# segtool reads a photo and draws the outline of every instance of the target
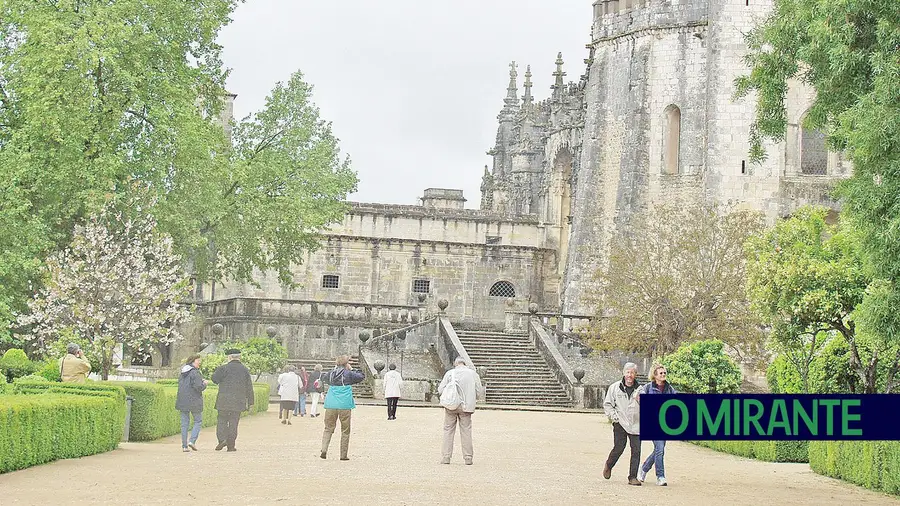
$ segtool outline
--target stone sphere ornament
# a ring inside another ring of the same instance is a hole
[[[366,332],[360,332],[358,336],[358,338],[363,344],[367,342],[368,341],[370,337],[368,333]]]
[[[273,338],[276,334],[276,330],[277,331],[275,327],[270,325],[266,329],[266,333],[269,338]]]
[[[218,336],[222,334],[224,330],[224,326],[220,323],[217,323],[212,326],[212,330],[213,334]]]
[[[423,293],[421,293],[417,296],[419,303],[423,303],[426,301],[427,295]]]
[[[448,306],[449,306],[449,302],[445,299],[440,299],[438,302],[438,307],[441,311],[445,311]]]
[[[385,368],[385,363],[381,360],[377,360],[373,365],[378,375],[382,374],[381,373]]]
[[[537,314],[539,308],[538,304],[533,302],[529,304],[528,308],[529,312],[533,315]]]
[[[573,372],[573,376],[577,379],[577,384],[581,384],[583,378],[584,378],[585,374],[585,370],[581,368],[575,368]]]

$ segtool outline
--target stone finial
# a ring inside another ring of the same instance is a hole
[[[440,299],[438,302],[438,307],[441,312],[444,312],[449,305],[449,302],[445,299]]]
[[[529,64],[526,68],[525,79],[524,85],[525,91],[523,98],[523,105],[528,106],[532,105],[533,101],[533,97],[531,91],[533,85],[531,79],[533,74],[532,73]]]
[[[380,375],[383,369],[384,370],[385,368],[385,363],[381,360],[376,360],[373,366],[375,369],[377,374]]]
[[[553,91],[553,98],[557,99],[562,96],[565,88],[564,80],[563,79],[567,74],[562,70],[564,62],[562,57],[562,53],[560,52],[555,63],[556,63],[556,71],[552,74],[555,78],[555,83],[551,88]]]
[[[528,307],[529,312],[533,315],[536,315],[539,310],[539,307],[537,303],[531,302]]]
[[[266,334],[267,334],[269,338],[271,338],[275,337],[277,331],[275,327],[270,325],[266,329]]]
[[[515,110],[518,106],[517,83],[517,76],[516,63],[514,60],[510,65],[510,79],[507,91],[507,96],[504,102],[505,104],[504,111],[510,111]]]
[[[360,332],[358,335],[358,339],[364,344],[368,341],[370,337],[368,333],[366,332]]]
[[[222,334],[224,330],[224,326],[220,323],[217,323],[212,326],[212,331],[214,335],[218,336]]]
[[[576,379],[576,385],[580,385],[585,375],[585,370],[581,368],[577,368],[573,370],[573,375]]]

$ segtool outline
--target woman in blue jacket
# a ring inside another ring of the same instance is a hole
[[[336,367],[323,377],[324,382],[329,385],[324,405],[325,411],[325,425],[320,458],[326,459],[329,445],[338,420],[341,424],[341,453],[340,460],[349,460],[348,455],[351,421],[351,413],[355,406],[351,386],[364,380],[365,376],[361,371],[351,370],[348,355],[343,355],[336,358]]]
[[[196,443],[202,426],[203,398],[203,391],[207,388],[208,381],[203,378],[200,371],[201,356],[196,354],[189,357],[183,367],[178,382],[178,388],[175,408],[181,412],[181,431],[183,452],[197,451]],[[188,440],[188,432],[192,415],[194,420],[194,427]]]
[[[638,473],[638,478],[642,483],[651,469],[655,464],[656,469],[657,481],[657,486],[666,486],[667,482],[665,476],[664,459],[665,445],[665,440],[653,440],[654,450],[652,454],[645,460]],[[642,395],[673,394],[677,393],[673,387],[667,382],[667,369],[663,366],[659,364],[654,364],[649,375],[649,382],[642,387],[640,393]]]

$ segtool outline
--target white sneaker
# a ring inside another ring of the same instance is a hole
[[[665,477],[660,477],[659,479],[658,477],[657,484],[659,486],[667,486],[667,482]]]
[[[640,469],[638,473],[637,478],[639,481],[644,482],[646,477],[647,472],[642,469]]]

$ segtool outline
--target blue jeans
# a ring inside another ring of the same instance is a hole
[[[193,429],[191,433],[190,443],[196,443],[202,426],[202,411],[181,411],[181,426],[182,446],[187,448],[188,440],[188,430],[190,426],[190,421],[191,415],[193,415],[194,423]]]
[[[299,398],[299,402],[295,405],[294,415],[296,416],[299,414],[306,415],[306,398],[307,394],[305,393],[300,393]]]
[[[644,462],[641,469],[647,474],[653,466],[656,465],[656,474],[658,478],[665,476],[664,460],[665,446],[666,440],[654,440],[653,442],[654,448],[653,453],[650,454]]]

